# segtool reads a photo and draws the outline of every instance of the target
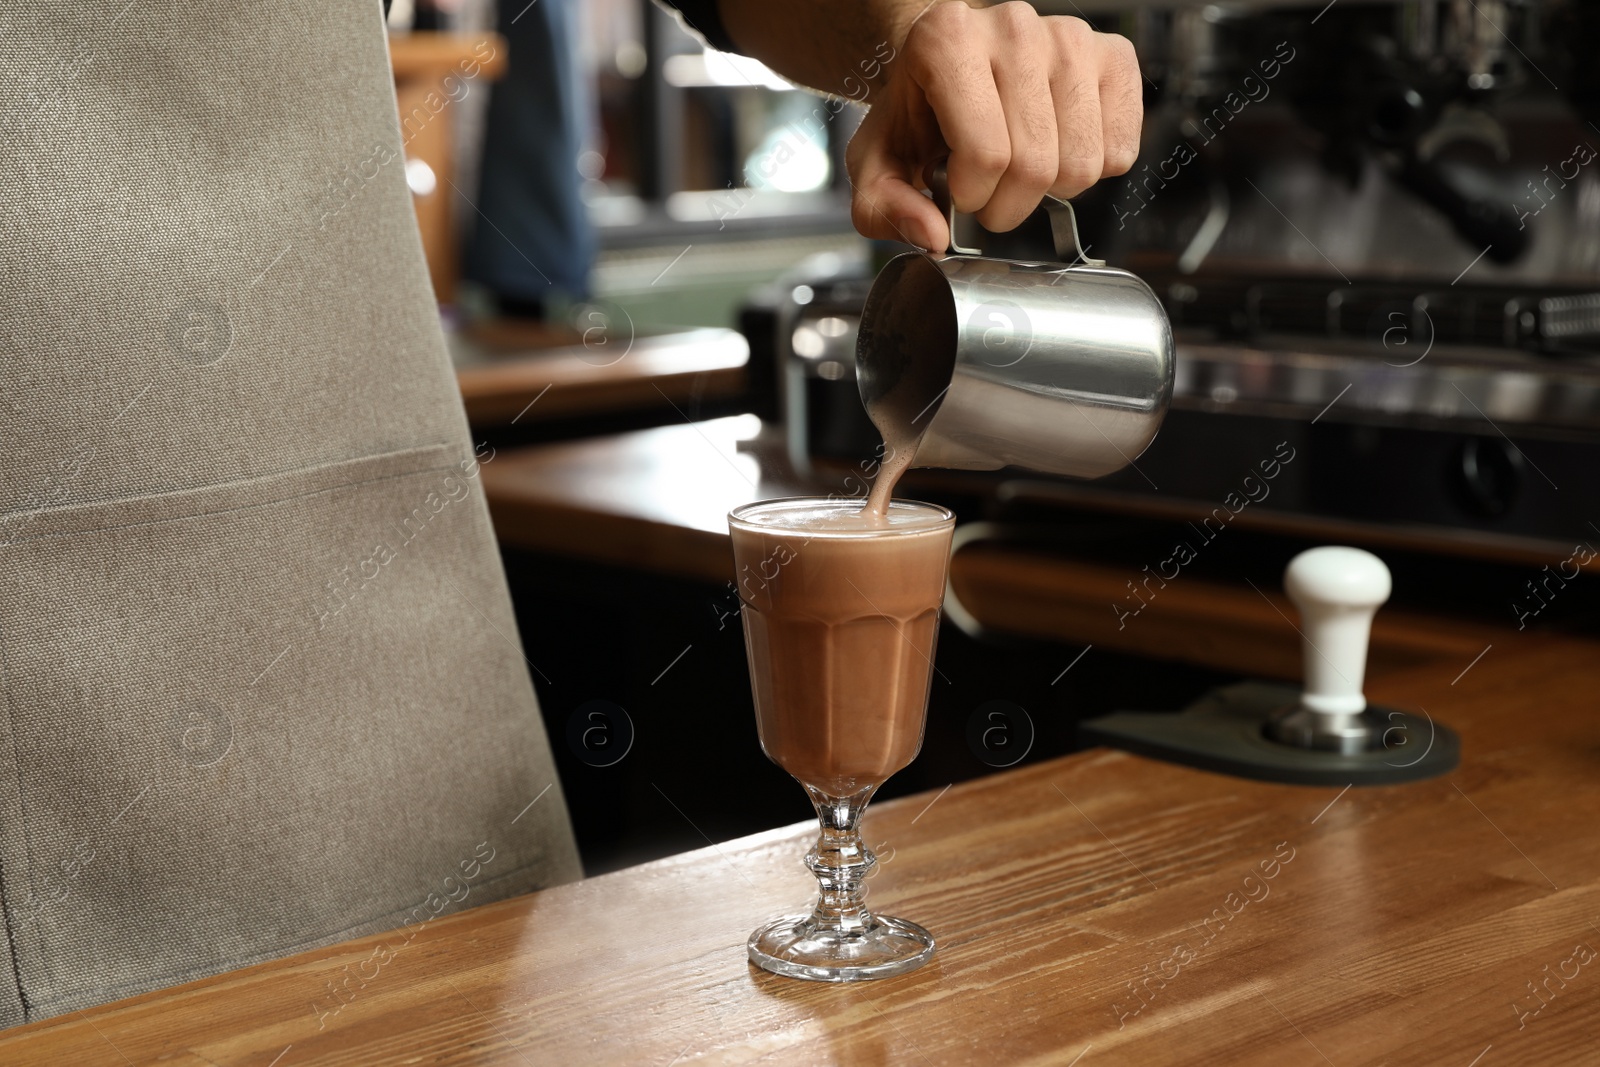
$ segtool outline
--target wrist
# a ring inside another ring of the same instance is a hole
[[[880,35],[896,55],[902,50],[913,26],[936,7],[952,4],[959,4],[974,9],[981,9],[991,5],[986,0],[896,0],[884,5],[880,22]],[[870,79],[876,86],[888,76],[885,70],[875,79]]]
[[[992,5],[988,0],[896,0],[887,18],[885,32],[891,44],[898,49],[902,46],[912,26],[935,7],[955,3],[974,9],[982,9]]]

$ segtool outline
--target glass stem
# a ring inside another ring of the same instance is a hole
[[[847,796],[831,796],[807,784],[806,788],[819,817],[820,833],[817,842],[805,857],[805,862],[820,884],[820,896],[810,918],[813,924],[842,936],[859,935],[872,927],[873,920],[865,905],[867,891],[865,880],[876,866],[876,857],[861,840],[859,829],[862,814],[877,786],[873,784]]]

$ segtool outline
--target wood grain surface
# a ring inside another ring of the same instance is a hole
[[[1461,733],[1464,762],[1450,777],[1413,785],[1342,791],[1242,781],[1099,749],[876,806],[865,827],[883,862],[873,881],[874,906],[924,922],[940,940],[936,961],[916,973],[876,983],[831,987],[768,976],[745,963],[743,941],[758,922],[806,903],[812,885],[798,860],[812,829],[795,826],[432,921],[411,937],[378,935],[0,1034],[0,1064],[239,1065],[651,1065],[716,1064],[893,1065],[1443,1065],[1447,1067],[1595,1064],[1600,1050],[1600,848],[1593,817],[1600,802],[1600,645],[1509,631],[1474,663],[1429,664],[1379,680],[1372,698],[1424,710]],[[357,971],[368,975],[333,1012],[327,985]],[[401,944],[377,967],[380,945]]]

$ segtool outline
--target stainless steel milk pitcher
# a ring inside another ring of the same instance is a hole
[[[984,257],[955,243],[955,221],[941,164],[930,177],[934,197],[950,222],[951,248],[944,254],[910,252],[892,259],[875,279],[863,311],[857,345],[857,377],[862,400],[880,427],[893,426],[904,443],[917,440],[915,465],[987,470],[1012,465],[1039,471],[1094,479],[1132,464],[1153,439],[1171,400],[1175,348],[1170,322],[1154,292],[1135,275],[1084,255],[1071,205],[1048,196],[1044,201],[1058,262],[1022,262]]]

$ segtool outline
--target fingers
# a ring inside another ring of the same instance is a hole
[[[1115,35],[1097,35],[1102,38],[1103,60],[1098,88],[1101,106],[1103,147],[1103,176],[1114,176],[1128,173],[1139,154],[1143,112],[1143,85],[1137,57],[1132,44],[1127,38]]]
[[[948,224],[936,206],[916,188],[919,167],[911,153],[896,150],[890,107],[883,103],[868,114],[849,144],[845,159],[852,183],[851,222],[864,237],[898,241],[941,252],[949,246]]]
[[[996,232],[1012,229],[1028,216],[1046,193],[1063,198],[1079,195],[1104,176],[1126,173],[1136,160],[1142,117],[1142,85],[1133,45],[1121,36],[1098,33],[1079,17],[1040,17],[1029,3],[1011,2],[977,12],[959,3],[938,4],[914,25],[906,43],[907,72],[921,89],[951,155],[948,170],[952,198],[959,210],[975,213],[985,227]]]
[[[1132,45],[1120,36],[1098,33],[1080,18],[1039,16],[1028,3],[1014,2],[980,10],[950,1],[931,5],[909,30],[897,69],[850,144],[847,161],[853,181],[852,216],[862,234],[941,250],[948,245],[948,226],[938,209],[919,192],[923,167],[948,150],[948,183],[956,209],[973,213],[992,232],[1012,229],[1028,216],[1046,193],[1065,198],[1078,195],[1105,176],[1127,173],[1137,158],[1142,117],[1142,79]]]
[[[1007,231],[1018,225],[1035,209],[1044,195],[1057,183],[1061,159],[1057,146],[1069,131],[1059,125],[1051,82],[1053,47],[1041,19],[1030,5],[1010,2],[996,9],[1001,55],[992,65],[992,71],[1009,141],[1009,160],[987,203],[976,213],[980,223],[991,231]],[[1098,141],[1098,107],[1093,116]],[[1090,106],[1094,106],[1094,94],[1090,94]]]
[[[939,3],[928,10],[910,29],[905,48],[906,72],[920,89],[949,150],[948,174],[951,197],[958,210],[977,213],[989,203],[1009,166],[1012,154],[1007,119],[990,65],[990,50],[977,40],[987,25],[981,21],[990,12],[975,12],[962,3]]]
[[[1049,36],[1054,50],[1051,67],[1050,87],[1059,133],[1056,149],[1058,154],[1057,173],[1049,191],[1051,195],[1064,199],[1079,195],[1099,180],[1104,172],[1104,120],[1100,85],[1097,34],[1080,19],[1059,18],[1049,20]]]

